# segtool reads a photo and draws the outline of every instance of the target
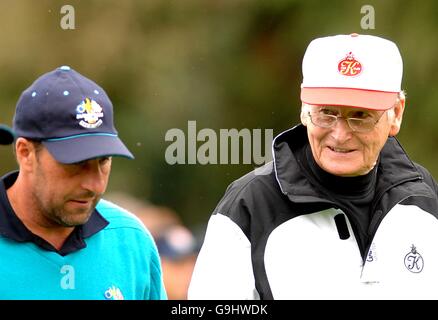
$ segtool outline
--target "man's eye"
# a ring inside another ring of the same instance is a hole
[[[335,110],[327,109],[323,109],[325,108],[321,109],[317,112],[321,115],[336,115],[338,114]]]
[[[104,157],[99,159],[101,164],[104,164],[111,160],[111,157]]]
[[[72,165],[74,165],[78,167],[84,166],[87,162],[87,160],[82,161],[78,162],[77,162]]]
[[[368,113],[363,111],[358,111],[356,112],[355,112],[349,115],[350,118],[365,119],[370,117],[372,116]]]

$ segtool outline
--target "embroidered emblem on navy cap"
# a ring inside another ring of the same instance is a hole
[[[423,269],[424,265],[424,261],[423,258],[414,245],[412,245],[411,250],[405,257],[404,260],[405,267],[411,272],[416,273],[420,273]]]
[[[89,129],[93,129],[99,127],[103,122],[101,118],[104,116],[102,107],[94,100],[89,98],[87,98],[78,105],[76,109],[77,113],[76,118],[81,121],[78,123],[83,127]]]

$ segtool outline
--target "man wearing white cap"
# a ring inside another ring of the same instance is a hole
[[[301,124],[277,136],[273,144],[273,161],[264,167],[266,175],[251,173],[232,183],[210,219],[204,243],[197,261],[189,291],[189,299],[371,299],[438,298],[438,210],[437,185],[428,171],[410,159],[394,136],[399,132],[405,105],[405,97],[401,88],[402,72],[402,60],[397,46],[391,41],[373,36],[352,34],[319,38],[312,41],[306,51],[303,61],[303,82],[301,88]]]

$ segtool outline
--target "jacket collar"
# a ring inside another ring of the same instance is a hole
[[[275,175],[279,185],[283,193],[288,196],[291,201],[301,203],[315,202],[330,203],[319,191],[315,189],[306,176],[298,158],[296,155],[296,151],[308,143],[307,128],[300,124],[292,128],[279,134],[273,141],[273,152]],[[422,179],[421,174],[405,152],[396,138],[390,137],[385,144],[380,154],[380,159],[377,170],[378,178],[376,191],[376,195],[384,192],[397,185],[407,181]]]

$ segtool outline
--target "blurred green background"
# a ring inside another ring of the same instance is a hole
[[[301,62],[306,47],[313,38],[335,34],[364,33],[386,37],[397,43],[404,59],[403,87],[407,92],[407,104],[402,130],[398,137],[413,160],[423,164],[438,178],[438,105],[438,47],[437,43],[438,19],[438,2],[434,0],[410,1],[406,0],[368,1],[340,0],[335,1],[237,0],[95,0],[91,1],[0,0],[0,122],[11,125],[16,101],[22,92],[40,75],[62,65],[69,65],[102,86],[111,98],[115,107],[115,119],[119,134],[136,157],[134,161],[115,159],[108,192],[124,191],[155,204],[168,206],[178,212],[189,226],[205,223],[230,182],[253,169],[255,165],[168,165],[165,160],[165,150],[171,144],[163,139],[168,129],[179,128],[187,134],[187,121],[196,120],[197,129],[210,128],[217,132],[221,129],[273,129],[275,135],[297,123],[300,104]],[[63,16],[59,10],[67,3],[75,8],[75,30],[63,30],[59,24]],[[10,147],[0,147],[0,175],[17,168]],[[361,7],[370,4],[375,8],[375,30],[361,30]]]

